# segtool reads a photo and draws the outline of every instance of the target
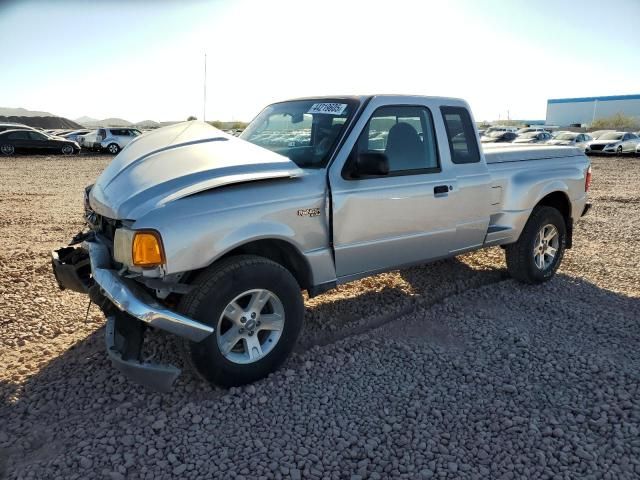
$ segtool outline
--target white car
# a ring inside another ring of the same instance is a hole
[[[551,133],[544,131],[531,131],[519,134],[519,136],[512,142],[515,144],[525,144],[544,143],[552,139]]]
[[[568,146],[574,146],[581,149],[581,150],[585,150],[589,142],[593,141],[593,139],[589,134],[566,131],[562,131],[557,133],[555,137],[545,143],[549,145]]]
[[[532,126],[528,127],[521,128],[516,132],[520,135],[527,133],[537,132],[545,132],[550,133],[550,132],[547,127],[543,126]]]
[[[612,154],[635,153],[640,142],[640,137],[634,133],[626,132],[613,132],[609,133],[605,133],[596,140],[594,140],[588,143],[585,149],[586,153],[598,153]]]
[[[142,132],[135,128],[103,128],[98,129],[95,147],[98,150],[105,150],[114,155],[118,153],[136,137],[142,134]]]
[[[82,149],[89,150],[94,150],[97,137],[98,130],[92,130],[87,133],[82,135],[78,135],[76,138],[77,143],[79,144]]]

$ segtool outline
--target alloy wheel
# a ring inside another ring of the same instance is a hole
[[[0,147],[0,151],[5,155],[11,155],[13,154],[15,150],[13,146],[11,145],[3,145]]]
[[[560,244],[560,237],[557,228],[551,224],[546,224],[537,234],[533,251],[534,261],[537,268],[541,270],[545,270],[553,264]]]
[[[253,363],[265,357],[276,346],[284,328],[285,318],[284,306],[278,297],[271,291],[264,289],[254,289],[242,293],[234,298],[226,307],[219,318],[216,330],[217,343],[221,353],[228,360],[234,363],[243,364]]]

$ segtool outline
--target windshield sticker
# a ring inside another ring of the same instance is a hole
[[[316,103],[311,106],[307,113],[310,114],[321,114],[340,115],[344,112],[348,105],[340,103]]]

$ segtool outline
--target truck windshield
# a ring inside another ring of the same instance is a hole
[[[290,101],[274,104],[267,107],[249,124],[240,137],[245,140],[285,156],[302,168],[323,168],[327,163],[339,140],[358,107],[358,101],[351,99],[312,99]]]

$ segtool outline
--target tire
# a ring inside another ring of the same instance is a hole
[[[214,328],[214,333],[200,342],[183,341],[183,347],[186,360],[200,377],[212,384],[224,387],[238,386],[261,379],[279,367],[289,355],[295,345],[303,324],[304,308],[300,287],[291,273],[282,266],[266,258],[250,255],[242,255],[228,258],[204,271],[196,280],[194,290],[182,298],[178,307],[180,312]],[[253,310],[258,312],[255,318],[251,316],[250,305],[255,298],[266,299],[264,306]],[[278,330],[270,329],[275,326],[279,317],[283,317]],[[233,301],[239,309],[232,307]]]
[[[61,150],[62,154],[67,155],[72,155],[74,152],[74,148],[70,145],[64,145]]]
[[[1,146],[0,147],[0,152],[4,155],[9,156],[14,154],[15,153],[15,149],[13,145],[3,145]]]
[[[118,145],[115,143],[110,143],[107,147],[107,151],[112,154],[115,155],[119,153],[120,149],[119,145]]]
[[[550,280],[556,272],[562,260],[566,246],[566,226],[564,218],[558,210],[552,207],[544,206],[539,206],[534,208],[517,242],[506,246],[505,251],[508,271],[512,278],[524,283],[537,284]],[[557,239],[541,244],[539,236],[544,228],[547,235],[553,233],[551,226],[555,228],[557,235]],[[547,247],[552,247],[556,246],[553,258],[546,254],[542,255],[542,262],[540,262],[540,251],[550,252]]]
[[[623,152],[623,147],[620,145],[617,149],[617,154],[622,154]]]

